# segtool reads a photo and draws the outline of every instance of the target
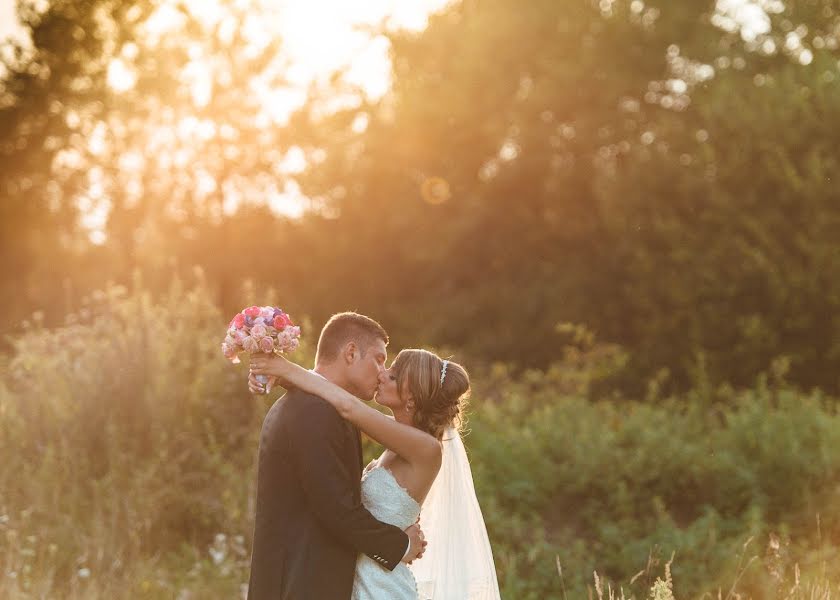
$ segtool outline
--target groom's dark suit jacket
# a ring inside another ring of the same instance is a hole
[[[408,536],[398,528],[378,521],[361,505],[360,484],[362,469],[361,439],[358,430],[342,418],[330,404],[321,398],[293,388],[269,409],[263,424],[260,442],[255,527],[248,600],[348,600],[351,595],[356,561],[359,553],[366,554],[391,571],[399,564],[408,546]]]

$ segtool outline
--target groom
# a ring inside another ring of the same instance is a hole
[[[359,431],[347,421],[325,400],[296,389],[291,389],[269,409],[263,424],[260,441],[255,526],[248,600],[350,600],[358,553],[366,554],[391,571],[402,561],[409,562],[421,555],[424,545],[418,524],[405,530],[377,521],[361,503],[362,450]],[[386,358],[387,333],[377,322],[363,315],[349,312],[333,315],[323,328],[317,346],[314,371],[362,399],[371,399],[376,391]],[[261,388],[252,374],[249,379],[250,391],[259,392]]]

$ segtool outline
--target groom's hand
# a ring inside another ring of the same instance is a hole
[[[248,383],[249,391],[253,394],[259,395],[266,394],[277,382],[277,378],[269,375],[268,387],[267,391],[266,386],[258,381],[255,374],[249,372]]]
[[[424,538],[424,535],[418,523],[416,523],[403,531],[409,536],[410,547],[408,552],[402,561],[410,565],[414,559],[421,559],[427,543]]]

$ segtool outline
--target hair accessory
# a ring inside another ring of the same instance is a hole
[[[443,360],[442,365],[442,369],[440,379],[440,384],[442,385],[444,381],[446,375],[447,369],[449,362],[448,360]]]

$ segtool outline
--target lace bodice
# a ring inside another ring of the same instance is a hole
[[[362,502],[369,511],[380,521],[405,529],[415,522],[420,512],[420,506],[396,480],[387,467],[375,466],[367,471],[362,478],[361,491]]]
[[[375,518],[382,522],[404,529],[415,523],[420,513],[420,506],[397,481],[389,470],[384,467],[369,465],[362,478],[361,489],[362,502]],[[418,596],[415,579],[405,563],[401,563],[392,571],[387,571],[367,555],[360,555],[357,561],[352,600],[417,600]]]

